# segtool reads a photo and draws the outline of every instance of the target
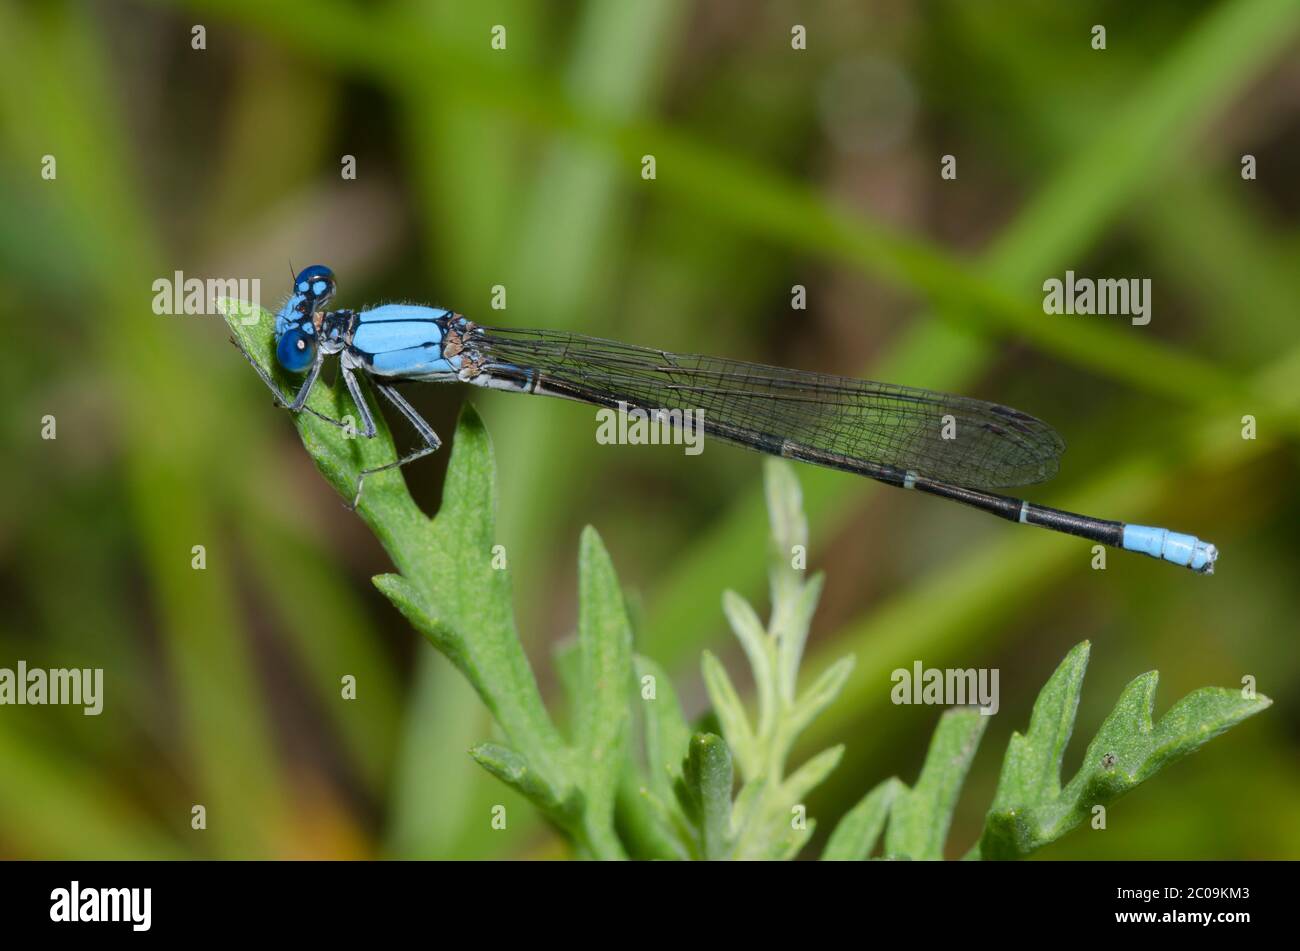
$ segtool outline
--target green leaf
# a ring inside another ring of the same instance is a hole
[[[676,796],[675,784],[681,778],[683,761],[688,754],[691,732],[684,718],[670,679],[660,667],[648,658],[634,654],[633,662],[637,680],[632,702],[637,715],[632,719],[642,725],[646,768],[644,781],[629,748],[616,806],[616,822],[622,838],[633,858],[685,859],[690,857],[695,833]],[[645,696],[646,688],[653,686],[653,696]]]
[[[823,782],[839,763],[846,748],[842,745],[837,745],[821,752],[807,761],[786,778],[783,791],[786,798],[793,804],[801,804],[808,793]]]
[[[374,576],[371,580],[375,587],[384,594],[406,619],[454,663],[463,670],[469,662],[463,643],[454,629],[433,616],[417,588],[400,575],[391,573]]]
[[[742,777],[747,780],[757,775],[762,765],[755,737],[738,694],[721,662],[709,650],[702,654],[702,673],[706,689],[727,741],[735,755]]]
[[[621,771],[629,715],[628,692],[632,684],[631,633],[617,576],[597,532],[589,526],[583,532],[580,545],[578,650],[580,673],[575,700],[574,742],[580,767],[587,776],[582,784],[588,800],[585,820],[589,838],[603,842],[602,850],[614,853],[621,851],[613,830],[614,800]]]
[[[805,797],[836,767],[844,751],[841,745],[825,750],[786,777],[786,762],[791,746],[802,730],[835,699],[853,667],[853,658],[845,658],[826,671],[800,699],[794,695],[804,645],[823,582],[819,574],[810,579],[793,563],[798,547],[806,558],[807,530],[798,480],[791,465],[782,460],[767,460],[764,471],[770,529],[768,565],[773,603],[771,620],[766,629],[749,603],[734,592],[724,593],[723,610],[743,648],[752,671],[757,697],[757,728],[753,727],[728,675],[713,655],[705,651],[703,670],[705,684],[722,729],[738,765],[743,783],[732,811],[733,857],[739,859],[778,859],[795,857],[807,842],[816,824],[806,817]]]
[[[899,792],[894,802],[885,841],[886,857],[925,860],[942,860],[945,840],[959,793],[989,718],[974,709],[951,709],[944,713],[933,736],[919,780],[914,788]]]
[[[553,646],[551,652],[553,667],[567,704],[566,717],[560,719],[571,742],[574,735],[575,719],[581,703],[579,696],[582,690],[582,665],[577,638],[571,637],[557,641]]]
[[[822,860],[843,861],[862,861],[869,856],[889,816],[891,807],[896,797],[908,788],[898,778],[890,778],[877,786],[870,792],[842,818],[832,833],[822,856]]]
[[[733,774],[731,755],[724,740],[715,734],[697,733],[691,739],[688,755],[684,761],[682,778],[677,785],[677,794],[683,810],[697,830],[698,857],[707,860],[723,859],[729,855],[732,840],[731,801]]]
[[[771,731],[777,696],[776,673],[774,669],[773,644],[752,606],[735,592],[725,591],[723,595],[723,606],[724,614],[741,644],[752,670],[760,715],[757,730],[759,736],[766,736]]]
[[[735,799],[732,811],[732,826],[736,833],[736,853],[745,854],[746,838],[753,835],[755,829],[761,830],[764,818],[760,811],[767,805],[766,796],[768,792],[769,780],[765,777],[759,777],[743,784]]]
[[[639,699],[644,716],[645,750],[649,788],[663,803],[672,800],[673,783],[681,774],[683,760],[688,754],[691,733],[670,680],[662,668],[648,658],[636,654],[634,661],[638,682],[653,676],[655,693],[654,699]]]
[[[1033,707],[1028,734],[1012,733],[992,807],[993,812],[1004,812],[1054,799],[1058,795],[1061,764],[1074,724],[1082,684],[1089,658],[1090,644],[1085,640],[1070,651],[1040,692]]]
[[[799,587],[793,601],[776,602],[774,606],[772,628],[779,645],[780,691],[786,702],[792,701],[797,689],[798,672],[812,619],[819,602],[825,578],[823,573],[817,572]]]
[[[786,729],[790,744],[807,726],[814,719],[832,703],[842,690],[855,664],[855,659],[852,655],[842,658],[821,674],[798,700],[788,716]]]
[[[796,829],[792,826],[789,832],[785,834],[784,847],[775,853],[772,857],[782,861],[791,861],[798,857],[804,846],[811,838],[816,830],[817,824],[815,819],[808,818],[803,829]]]
[[[472,758],[499,779],[518,790],[540,809],[563,825],[575,819],[582,811],[581,796],[575,792],[570,792],[568,800],[561,801],[556,792],[546,780],[529,767],[526,757],[506,747],[488,742],[483,742],[470,749]]]
[[[634,763],[629,758],[620,777],[615,806],[615,829],[630,858],[644,860],[685,860],[690,858],[693,833],[675,798],[671,797],[667,804],[643,785]]]
[[[791,565],[795,547],[806,549],[808,542],[808,525],[803,510],[801,488],[793,467],[788,461],[774,458],[764,459],[764,488],[771,529],[769,545],[769,574],[773,604],[789,600],[802,583],[801,572]]]
[[[1059,782],[1061,755],[1071,729],[1087,655],[1086,641],[1070,653],[1046,686],[1035,705],[1028,737],[1013,736],[993,806],[988,813],[980,843],[973,854],[986,859],[1019,858],[1057,839],[1087,819],[1095,806],[1104,806],[1237,723],[1267,708],[1272,702],[1266,697],[1243,698],[1241,691],[1222,688],[1200,688],[1177,702],[1155,726],[1151,719],[1158,674],[1149,671],[1130,682],[1087,749],[1081,769],[1063,790]]]
[[[770,525],[768,552],[768,568],[772,615],[770,627],[778,642],[777,687],[788,702],[793,698],[796,677],[812,613],[820,592],[820,579],[813,579],[814,590],[810,593],[805,583],[805,573],[792,565],[796,549],[802,550],[805,560],[808,546],[808,524],[803,508],[801,487],[793,466],[786,460],[771,458],[764,461],[763,484]]]
[[[543,705],[533,672],[523,651],[513,617],[509,569],[494,566],[494,498],[495,468],[487,433],[475,411],[467,404],[458,427],[445,482],[442,506],[434,520],[421,519],[414,525],[384,525],[385,531],[395,542],[389,549],[406,583],[396,586],[388,575],[376,586],[394,596],[394,604],[453,661],[475,687],[515,748],[527,751],[531,765],[558,791],[574,783],[560,736]]]

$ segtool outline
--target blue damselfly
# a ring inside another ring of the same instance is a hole
[[[354,507],[367,474],[404,465],[438,449],[441,440],[394,386],[401,381],[458,381],[489,388],[554,396],[621,410],[632,408],[670,419],[684,410],[696,415],[706,436],[764,453],[855,473],[891,485],[957,501],[1012,521],[1034,525],[1172,562],[1200,573],[1213,573],[1217,548],[1193,536],[1061,511],[987,490],[1042,482],[1054,476],[1065,444],[1055,430],[1037,418],[998,404],[923,389],[634,346],[565,332],[483,327],[448,309],[395,303],[361,311],[325,309],[337,287],[329,268],[317,264],[296,275],[292,295],[275,317],[276,359],[286,371],[307,374],[294,399],[286,398],[270,375],[245,353],[280,405],[301,412],[327,356],[339,355],[341,375],[360,418],[360,434],[371,438],[377,430],[358,377],[363,374],[418,432],[421,447],[392,463],[360,473]]]

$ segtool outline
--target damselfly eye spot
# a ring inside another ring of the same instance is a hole
[[[309,368],[314,361],[316,352],[316,342],[314,337],[297,328],[292,328],[282,335],[277,346],[277,361],[289,372],[300,373]]]

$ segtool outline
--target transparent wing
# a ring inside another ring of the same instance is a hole
[[[873,475],[879,467],[909,470],[930,479],[978,489],[1026,485],[1052,478],[1065,444],[1048,423],[1005,406],[933,391],[699,355],[683,355],[561,332],[476,327],[473,337],[487,373],[502,380],[536,381],[538,391],[610,406],[621,401],[643,410],[702,410],[704,432],[716,438],[774,454],[786,454]]]

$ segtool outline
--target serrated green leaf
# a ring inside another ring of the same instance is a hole
[[[715,734],[698,733],[692,737],[684,764],[682,778],[677,784],[676,791],[683,810],[697,830],[699,857],[706,860],[716,860],[728,857],[732,843],[731,798],[733,779],[732,760],[726,742]]]
[[[1130,682],[1086,750],[1082,766],[1063,790],[1059,786],[1059,754],[1054,769],[1047,768],[1047,759],[1040,755],[1037,769],[1027,768],[1026,742],[1012,743],[1003,772],[1007,787],[1000,785],[994,808],[990,810],[976,854],[985,859],[1019,858],[1057,839],[1084,821],[1096,806],[1108,804],[1178,758],[1185,756],[1227,729],[1271,705],[1268,697],[1245,698],[1238,689],[1202,688],[1181,699],[1153,726],[1152,716],[1158,673],[1149,671]],[[1078,658],[1084,643],[1073,650],[1057,673],[1073,665],[1070,679],[1083,677]],[[1038,719],[1040,703],[1035,704],[1034,719]],[[1044,694],[1054,687],[1051,680]],[[1073,688],[1077,702],[1077,682]]]
[[[822,856],[822,860],[841,861],[862,861],[869,856],[884,826],[895,798],[907,788],[898,778],[890,778],[873,789],[841,819],[832,833]]]
[[[807,820],[803,800],[839,762],[843,747],[825,750],[786,777],[785,773],[790,747],[806,725],[831,703],[842,688],[854,662],[848,657],[826,671],[802,698],[795,698],[799,662],[824,579],[818,574],[807,580],[803,571],[792,564],[796,546],[807,548],[807,531],[799,484],[792,467],[782,460],[769,460],[765,468],[765,488],[770,525],[769,560],[773,615],[766,629],[749,603],[731,591],[724,594],[724,612],[743,647],[754,677],[759,721],[753,727],[723,666],[707,651],[703,661],[704,680],[717,717],[737,763],[743,782],[731,813],[735,839],[731,854],[736,859],[778,859],[792,857],[806,844],[814,824]]]
[[[892,808],[885,843],[885,855],[890,858],[908,858],[918,860],[938,860],[943,858],[943,848],[957,799],[989,718],[972,709],[951,709],[944,713],[933,736],[919,780],[913,788],[899,791]]]
[[[1064,800],[1075,800],[1076,810],[1112,800],[1155,774],[1161,768],[1195,750],[1225,730],[1271,705],[1271,700],[1262,695],[1250,700],[1242,697],[1240,691],[1221,688],[1200,688],[1177,703],[1155,727],[1151,724],[1158,674],[1150,671],[1131,682],[1087,749],[1081,768],[1060,796]]]
[[[443,504],[434,520],[422,519],[413,526],[386,524],[380,535],[398,565],[407,584],[395,604],[405,613],[423,606],[427,614],[423,619],[407,615],[438,646],[456,646],[448,655],[476,688],[514,747],[527,750],[532,767],[546,776],[552,786],[559,789],[573,784],[562,741],[542,703],[533,672],[522,649],[514,620],[509,569],[494,566],[495,470],[489,438],[477,414],[467,403],[457,432],[444,485]],[[420,594],[419,600],[411,598],[412,589]],[[390,582],[385,593],[397,591]]]

